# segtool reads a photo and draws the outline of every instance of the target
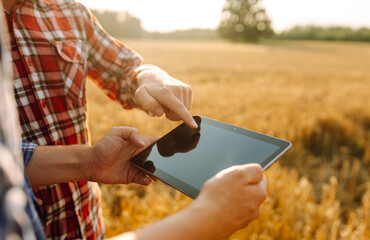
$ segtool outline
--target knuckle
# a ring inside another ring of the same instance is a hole
[[[192,97],[192,89],[189,87],[185,87],[183,91],[184,93],[184,97],[188,98],[189,99],[193,98]]]
[[[178,85],[175,85],[171,87],[172,93],[176,96],[182,96],[183,92],[183,88],[182,87]]]
[[[263,172],[263,170],[261,166],[262,165],[257,164],[253,164],[252,166],[254,171],[261,173]]]
[[[173,91],[173,86],[165,85],[162,86],[158,88],[160,89],[158,89],[160,93],[161,92],[162,94],[166,94],[167,95],[172,93]]]
[[[263,176],[263,171],[262,167],[258,164],[254,164],[252,165],[250,170],[253,171],[256,178],[256,180],[262,180]]]
[[[189,85],[187,88],[187,90],[190,96],[191,94],[192,96],[193,91],[192,93],[192,89]]]
[[[247,175],[246,173],[241,167],[237,166],[234,166],[230,168],[229,171],[230,174],[229,174],[232,179],[234,179],[234,181],[244,181],[246,179]]]

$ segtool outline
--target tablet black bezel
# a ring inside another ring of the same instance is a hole
[[[264,171],[274,162],[284,153],[291,147],[291,142],[284,140],[260,133],[228,124],[215,120],[200,116],[194,116],[194,118],[200,118],[202,124],[206,123],[222,129],[244,135],[268,143],[273,144],[279,147],[274,153],[261,164]],[[138,163],[143,161],[135,161],[139,154],[131,158],[131,163],[150,175],[151,175],[157,178],[185,194],[194,199],[198,196],[200,189],[199,190],[174,176],[166,172],[161,169],[156,168],[155,172],[151,172],[143,166]],[[172,132],[184,124],[182,123],[163,137]],[[147,148],[152,148],[159,139]]]

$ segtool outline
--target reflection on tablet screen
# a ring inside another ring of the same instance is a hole
[[[249,163],[258,163],[266,168],[290,146],[290,143],[285,141],[213,120],[202,117],[196,116],[194,117],[199,127],[194,130],[182,124],[132,159],[133,163],[158,178],[177,188],[192,197],[197,195],[204,182],[220,171],[231,166]],[[191,194],[181,188],[188,188],[196,192]]]

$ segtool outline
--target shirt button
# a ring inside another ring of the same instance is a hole
[[[28,59],[28,64],[29,66],[33,66],[33,63],[31,58]]]
[[[78,55],[76,56],[79,61],[81,59],[81,55],[80,54],[76,54]]]
[[[42,103],[41,103],[43,108],[46,108],[46,101],[42,101]]]
[[[57,145],[61,145],[61,141],[59,139],[57,142]]]

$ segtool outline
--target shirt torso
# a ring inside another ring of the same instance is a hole
[[[21,3],[12,14],[9,19],[12,30],[12,47],[14,86],[16,100],[21,126],[23,139],[41,145],[57,145],[84,144],[88,143],[88,133],[86,119],[86,106],[85,85],[86,75],[90,76],[100,87],[105,89],[108,96],[118,101],[126,108],[133,107],[132,92],[135,88],[134,80],[135,74],[134,70],[140,63],[141,59],[135,52],[108,36],[85,8],[71,0],[61,0],[57,1],[47,0],[33,1],[29,0]],[[61,184],[34,189],[36,197],[39,199],[44,218],[44,224],[47,237],[56,239],[61,238],[75,239],[79,238],[88,239],[103,238],[104,232],[100,203],[100,190],[96,183],[81,181]]]
[[[22,165],[18,143],[20,137],[18,134],[18,121],[16,113],[16,109],[11,82],[11,63],[10,54],[8,50],[8,35],[6,30],[7,26],[4,24],[2,11],[0,11],[0,103],[1,101],[0,110],[0,239],[36,239],[45,239],[44,232],[38,215],[31,197],[32,191],[28,185],[24,187],[23,163]]]

